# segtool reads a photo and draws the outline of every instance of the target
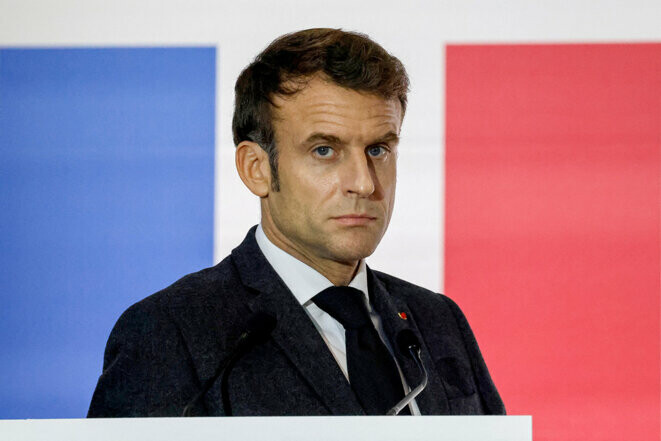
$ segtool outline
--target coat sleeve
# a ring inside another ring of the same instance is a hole
[[[476,375],[477,385],[488,414],[499,415],[505,415],[506,411],[502,400],[492,380],[474,335],[465,316],[456,303],[446,296],[442,296],[452,312],[455,318],[461,334],[465,347],[468,352],[471,361],[472,367]]]
[[[111,333],[105,350],[103,371],[98,381],[88,412],[88,417],[132,417],[179,416],[188,402],[199,389],[199,383],[189,354],[179,330],[165,312],[154,303],[144,301],[130,307],[118,320]],[[202,403],[194,410],[194,414],[205,413]]]

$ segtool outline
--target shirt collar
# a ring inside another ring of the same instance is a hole
[[[316,294],[334,285],[327,278],[311,267],[279,248],[268,239],[259,223],[255,235],[257,244],[269,263],[301,304],[305,306]],[[356,274],[348,286],[358,289],[364,294],[369,305],[366,265],[364,259],[361,259]]]

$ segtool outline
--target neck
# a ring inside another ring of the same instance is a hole
[[[311,267],[328,279],[334,286],[348,286],[353,279],[358,269],[360,261],[348,262],[338,262],[333,260],[320,258],[312,255],[297,247],[281,233],[269,222],[262,218],[262,228],[267,238],[275,245],[295,258]]]

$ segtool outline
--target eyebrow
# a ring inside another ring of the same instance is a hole
[[[389,142],[393,142],[398,143],[400,139],[398,134],[396,132],[390,131],[373,143],[374,144]]]
[[[310,144],[315,142],[322,141],[334,144],[343,144],[343,141],[338,137],[333,135],[317,132],[309,136],[304,142],[304,144]],[[374,141],[369,144],[371,145],[388,142],[393,142],[398,143],[400,138],[397,133],[391,131],[378,138]]]
[[[309,136],[304,142],[305,144],[309,144],[320,141],[324,141],[329,143],[338,144],[342,144],[342,140],[336,136],[318,132]]]

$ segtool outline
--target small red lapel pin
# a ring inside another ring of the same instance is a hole
[[[401,319],[406,320],[407,320],[407,314],[404,312],[399,312],[398,315]]]

